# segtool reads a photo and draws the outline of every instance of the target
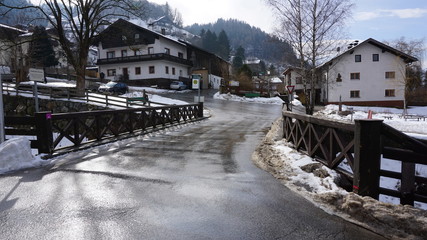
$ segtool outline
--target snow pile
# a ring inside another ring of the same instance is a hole
[[[283,102],[279,97],[267,98],[260,97],[250,98],[242,97],[228,93],[226,94],[221,94],[218,92],[212,97],[215,99],[226,100],[240,102],[248,102],[255,103],[270,104],[281,105],[284,103]]]
[[[149,101],[151,101],[157,103],[169,105],[183,105],[188,104],[187,102],[179,100],[168,98],[153,94],[148,94],[148,91],[147,93]],[[134,91],[120,96],[123,97],[130,98],[143,97],[143,92],[139,91]]]
[[[181,91],[166,89],[159,89],[152,87],[141,87],[129,86],[129,91],[132,92],[143,92],[144,89],[147,93],[157,94],[174,93],[188,93],[193,91],[188,89],[186,90],[181,90]]]
[[[30,141],[24,137],[16,137],[4,142],[0,146],[0,174],[7,172],[21,169],[34,167],[38,167],[43,165],[44,161],[39,158],[35,158],[32,154],[30,145]]]
[[[413,239],[424,239],[427,234],[427,211],[408,206],[395,205],[378,201],[369,197],[363,197],[347,191],[339,187],[337,183],[342,180],[339,174],[314,161],[309,157],[294,150],[291,144],[282,139],[283,133],[283,123],[281,119],[274,123],[271,129],[261,144],[253,154],[253,160],[256,165],[269,172],[289,188],[305,197],[305,198],[329,213],[341,217],[358,225],[362,226],[387,237],[394,239],[398,238]]]

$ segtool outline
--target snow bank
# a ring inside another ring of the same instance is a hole
[[[24,137],[16,137],[4,142],[0,146],[0,174],[3,173],[17,170],[21,169],[34,167],[38,167],[43,165],[44,161],[39,158],[35,158],[32,154],[30,145],[30,141]]]
[[[256,165],[269,172],[289,188],[305,197],[305,198],[329,213],[335,215],[392,239],[424,239],[427,234],[427,211],[408,206],[399,205],[395,205],[378,201],[369,197],[363,197],[347,191],[339,187],[336,183],[341,180],[340,175],[291,148],[292,145],[283,140],[282,120],[280,119],[274,123],[264,140],[256,150],[253,155],[253,160]]]
[[[267,98],[260,97],[250,98],[242,97],[228,93],[229,94],[221,94],[218,92],[212,97],[215,99],[226,100],[230,101],[243,102],[250,102],[255,103],[270,104],[281,105],[284,103],[283,102],[279,97]]]

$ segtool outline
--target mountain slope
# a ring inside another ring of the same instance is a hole
[[[225,31],[230,41],[231,45],[234,50],[241,46],[245,49],[245,53],[246,57],[254,57],[274,63],[290,63],[295,60],[295,56],[290,45],[283,41],[264,32],[260,28],[253,27],[246,23],[235,19],[223,20],[225,19],[218,19],[216,23],[202,25],[196,24],[187,27],[185,29],[194,34],[199,34],[204,29],[219,34],[221,30]]]

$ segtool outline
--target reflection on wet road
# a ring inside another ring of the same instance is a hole
[[[271,124],[280,114],[280,106],[239,103],[216,100],[207,96],[205,106],[212,112],[212,117],[201,122],[175,128],[149,136],[132,139],[63,156],[53,169],[37,170],[0,177],[1,188],[0,193],[0,233],[3,239],[206,239],[383,239],[374,234],[327,214],[288,189],[267,173],[253,165],[250,156]],[[193,97],[180,94],[183,99]]]

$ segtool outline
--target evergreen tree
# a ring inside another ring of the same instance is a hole
[[[260,72],[262,75],[266,75],[267,71],[267,68],[265,62],[261,60],[259,64],[260,66]]]
[[[209,30],[208,30],[204,36],[203,39],[203,48],[210,52],[215,53],[216,53],[218,48],[217,39],[217,35]]]
[[[30,43],[30,51],[29,55],[30,61],[32,66],[37,67],[49,67],[58,65],[58,61],[56,57],[55,58],[55,53],[53,48],[52,43],[44,27],[36,26],[34,30],[31,42]]]
[[[242,67],[245,59],[245,50],[241,45],[236,51],[232,64],[234,70],[237,71]]]
[[[230,57],[230,43],[227,35],[225,31],[223,30],[222,30],[219,35],[218,38],[218,52],[217,54],[222,58],[228,61]]]

